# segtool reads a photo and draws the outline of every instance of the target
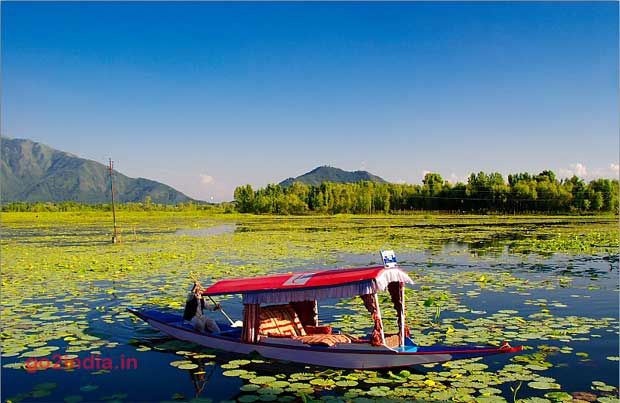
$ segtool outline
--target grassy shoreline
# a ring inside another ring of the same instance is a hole
[[[117,211],[117,217],[128,216],[179,216],[188,217],[192,216],[223,219],[258,218],[302,219],[307,218],[348,218],[355,219],[366,218],[370,219],[393,218],[425,218],[429,219],[438,218],[499,219],[517,219],[544,218],[555,219],[559,218],[572,219],[611,219],[620,220],[620,215],[612,213],[580,214],[560,213],[556,214],[542,213],[518,213],[514,214],[494,213],[452,212],[420,211],[398,212],[379,214],[327,214],[315,213],[292,215],[240,213],[236,212],[230,213],[211,210],[173,210],[131,211],[122,209]],[[58,215],[67,217],[72,216],[98,216],[111,217],[111,211],[101,210],[87,210],[83,211],[43,211],[39,212],[31,211],[0,211],[0,218],[36,217],[41,218],[52,217]]]

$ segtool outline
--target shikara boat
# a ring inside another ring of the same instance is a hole
[[[336,368],[371,369],[399,367],[499,354],[520,352],[523,347],[512,347],[506,343],[500,346],[417,346],[410,336],[405,317],[405,284],[414,284],[405,271],[397,267],[396,260],[391,251],[386,251],[382,253],[384,266],[280,274],[260,277],[223,280],[199,291],[198,298],[235,294],[241,294],[243,301],[243,321],[234,323],[226,314],[229,324],[218,324],[219,331],[209,332],[197,329],[180,315],[151,310],[130,309],[131,312],[157,329],[175,338],[228,352],[246,354],[255,352],[267,358]],[[329,326],[318,324],[318,301],[339,298],[350,298],[358,296],[373,318],[374,326],[372,331],[367,337],[359,338],[341,332]],[[398,319],[398,333],[390,334],[384,332],[377,292],[388,291]]]

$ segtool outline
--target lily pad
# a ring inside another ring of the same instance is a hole
[[[178,364],[177,368],[183,370],[190,370],[195,369],[199,367],[197,364],[193,363],[184,363],[179,365]]]
[[[544,395],[545,397],[550,399],[553,401],[572,401],[573,397],[568,393],[564,392],[549,392]]]
[[[250,380],[251,383],[260,385],[264,385],[268,384],[277,380],[275,377],[271,376],[259,376],[251,379]]]
[[[234,369],[232,370],[228,370],[223,372],[223,375],[229,377],[238,377],[248,372],[247,370],[239,369]]]
[[[560,389],[560,385],[556,383],[551,382],[539,381],[533,381],[528,383],[528,386],[533,389],[545,390],[554,389]]]

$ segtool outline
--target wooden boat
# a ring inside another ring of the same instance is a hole
[[[382,252],[384,266],[282,274],[251,278],[232,279],[220,281],[200,291],[199,296],[211,298],[218,295],[241,294],[244,306],[242,326],[229,319],[230,324],[219,324],[219,331],[210,333],[198,330],[179,315],[152,310],[129,309],[134,314],[162,332],[176,338],[219,350],[235,353],[247,354],[255,352],[267,358],[338,368],[371,369],[399,367],[499,354],[520,352],[523,347],[512,347],[506,343],[499,347],[489,346],[417,346],[410,336],[405,319],[405,284],[413,284],[409,276],[397,266],[393,251]],[[318,300],[337,298],[348,298],[359,296],[373,318],[374,326],[368,338],[358,338],[337,331],[329,326],[318,326]],[[388,291],[398,318],[398,332],[390,335],[384,332],[377,292]]]

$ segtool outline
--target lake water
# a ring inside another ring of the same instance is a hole
[[[402,268],[411,272],[417,283],[413,287],[412,302],[425,285],[424,279],[429,279],[434,288],[450,292],[450,301],[440,315],[441,320],[459,327],[459,320],[472,321],[508,310],[526,318],[545,309],[556,318],[577,317],[591,319],[593,323],[574,325],[588,328],[586,334],[573,336],[576,340],[563,340],[562,336],[545,340],[513,341],[532,347],[523,354],[537,353],[541,345],[554,347],[543,359],[553,365],[542,374],[554,380],[566,392],[587,392],[615,400],[618,384],[618,255],[538,255],[514,256],[505,247],[486,255],[479,246],[447,242],[440,250],[431,250],[399,255]],[[297,394],[287,390],[264,394],[242,393],[240,387],[252,380],[234,376],[224,376],[229,361],[248,358],[215,351],[206,351],[190,344],[174,342],[124,312],[128,296],[136,293],[136,283],[108,283],[102,280],[91,294],[80,296],[42,294],[37,303],[52,304],[67,312],[64,319],[70,321],[77,315],[82,323],[87,323],[84,333],[107,341],[96,349],[100,358],[110,359],[115,367],[135,358],[137,369],[114,368],[108,371],[95,368],[66,370],[52,369],[30,373],[9,367],[12,363],[23,362],[22,356],[3,357],[2,398],[14,401],[186,401],[227,400],[241,397],[241,401],[271,400],[275,397],[297,398]],[[325,369],[250,357],[255,361],[241,367],[254,377],[265,376],[291,382],[291,374],[313,374],[320,379],[351,374],[359,389],[368,391],[377,385],[364,383],[363,378],[378,376],[351,371],[337,371],[335,375],[325,374]],[[378,260],[374,254],[338,254],[336,262],[315,262],[319,268],[362,266]],[[181,229],[177,235],[193,237],[217,237],[240,229],[234,225],[226,224],[202,229]],[[341,315],[352,312],[349,305],[337,305],[335,301],[325,301],[320,309],[320,322],[342,321]],[[202,351],[207,357],[189,359],[199,367],[184,371],[169,364],[174,361],[185,360],[183,351]],[[479,361],[489,366],[487,372],[493,373],[512,363],[511,356],[494,356]],[[235,319],[241,319],[241,304],[239,298],[233,296],[222,303],[226,312]],[[346,388],[324,387],[317,383],[315,397],[342,396]],[[491,277],[501,272],[513,279],[508,284],[489,283],[479,279],[485,272]],[[550,391],[531,388],[524,381],[517,397],[542,396]],[[149,288],[155,289],[145,294],[145,300],[156,295],[158,286],[164,287],[169,276],[149,280]],[[518,385],[517,379],[497,385],[505,399],[512,400],[511,388]],[[410,372],[431,376],[447,369],[438,366],[413,368]],[[71,345],[72,339],[49,342],[61,352]],[[316,266],[310,262],[306,265],[278,267],[278,271],[301,270]],[[413,332],[414,339],[435,332],[419,326],[420,333]],[[592,381],[604,382],[604,390],[592,390]],[[83,361],[91,356],[91,350],[75,353]],[[381,396],[381,389],[374,389],[376,398]],[[41,323],[33,322],[33,334]],[[178,295],[179,304],[183,302],[185,295]],[[463,280],[475,273],[475,280]],[[113,288],[112,294],[100,291]],[[387,383],[389,388],[400,385]],[[164,308],[172,312],[180,309]]]

